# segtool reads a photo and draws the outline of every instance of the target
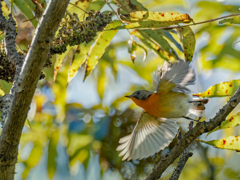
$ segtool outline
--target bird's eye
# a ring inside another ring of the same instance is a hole
[[[141,94],[140,93],[140,91],[137,91],[137,95]]]

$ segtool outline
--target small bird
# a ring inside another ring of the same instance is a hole
[[[192,108],[201,113],[205,108],[204,104],[208,102],[207,100],[198,100],[196,101],[192,100],[189,89],[185,87],[185,86],[194,84],[195,76],[193,69],[189,67],[188,63],[181,61],[172,64],[166,63],[162,68],[156,92],[154,92],[143,90],[136,91],[125,97],[131,98],[133,102],[145,111],[140,117],[133,131],[130,135],[124,137],[119,140],[120,145],[117,147],[117,151],[121,151],[120,156],[124,155],[123,160],[142,159],[150,156],[163,149],[170,144],[170,143],[177,134],[179,126],[175,121],[168,118],[180,118],[184,117],[190,120],[187,116],[192,102],[196,104]]]

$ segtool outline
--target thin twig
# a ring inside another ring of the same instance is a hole
[[[149,28],[128,28],[131,29],[139,30],[148,29],[154,30],[159,29],[167,29],[165,30],[172,29],[182,27],[186,27],[196,25],[202,24],[215,21],[229,17],[236,16],[240,15],[240,13],[235,13],[237,14],[233,14],[217,18],[208,20],[195,23],[182,25],[174,25],[165,27]]]
[[[178,162],[177,166],[174,171],[170,178],[168,179],[171,180],[178,180],[181,173],[187,161],[193,154],[192,152],[189,152],[191,147],[191,144],[189,144],[189,146],[185,149],[184,150],[181,157]],[[189,130],[193,128],[193,122],[192,120],[189,124]],[[179,140],[181,140],[181,133],[179,133]]]
[[[209,20],[199,22],[195,23],[195,22],[192,24],[181,25],[180,27],[184,27],[196,25],[202,24],[210,22],[212,22],[222,19],[229,17],[236,16],[240,15],[240,13],[235,13],[237,14],[233,14],[217,18],[216,18]],[[178,28],[179,26],[180,25],[176,25],[174,26],[166,27],[152,28],[153,30],[156,29],[169,29]]]
[[[120,17],[118,15],[116,11],[115,11],[107,0],[105,0],[106,4],[110,7],[113,12],[118,18],[118,19],[122,21]],[[131,33],[129,30],[130,29],[126,29],[130,35],[131,40],[133,40]]]

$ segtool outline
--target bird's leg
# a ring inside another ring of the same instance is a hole
[[[183,116],[182,117],[188,120],[195,121],[195,122],[199,122],[200,118],[201,120],[200,116],[198,120],[196,120],[189,117]]]

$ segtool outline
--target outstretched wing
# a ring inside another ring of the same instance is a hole
[[[194,83],[195,79],[195,75],[193,69],[189,67],[189,64],[181,60],[180,61],[172,64],[165,62],[161,70],[161,75],[159,83],[157,88],[157,92],[161,92],[168,91],[173,90],[171,91],[186,93],[190,93],[190,90],[184,86],[195,84]]]
[[[164,118],[160,118],[154,117],[145,112],[144,112],[139,119],[133,131],[130,135],[124,137],[119,140],[120,145],[117,147],[117,151],[121,151],[122,152],[118,155],[120,156],[124,156],[122,160],[141,159],[151,156],[168,146],[173,139],[176,135],[179,127],[177,123],[173,120]]]

